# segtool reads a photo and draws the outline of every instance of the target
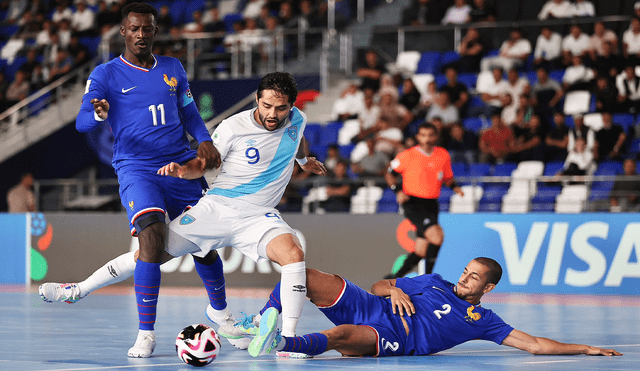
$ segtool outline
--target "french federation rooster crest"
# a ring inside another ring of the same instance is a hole
[[[468,308],[467,309],[467,317],[465,317],[465,320],[469,322],[478,321],[481,317],[482,316],[478,313],[474,313],[473,310],[476,308],[473,305]]]
[[[171,79],[165,74],[163,74],[164,80],[167,85],[169,85],[170,89],[170,91],[174,92],[178,89],[177,88],[178,83],[176,78],[175,77],[171,77]]]

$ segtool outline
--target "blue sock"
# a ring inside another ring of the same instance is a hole
[[[217,310],[222,310],[227,307],[226,298],[225,280],[223,272],[223,265],[220,257],[217,257],[214,263],[208,265],[202,264],[194,260],[197,273],[198,273],[202,280],[208,295],[211,306]]]
[[[268,301],[260,312],[261,316],[268,308],[273,307],[277,309],[281,314],[282,310],[282,307],[280,297],[280,282],[278,282],[273,290],[270,295]]]
[[[148,263],[138,259],[135,269],[134,276],[134,285],[138,310],[139,316],[139,329],[153,331],[156,319],[156,312],[158,297],[161,281],[160,263]]]
[[[310,355],[318,355],[324,353],[327,349],[328,343],[328,339],[326,335],[319,333],[313,333],[302,336],[290,337],[282,337],[285,341],[285,346],[279,351],[302,353]]]

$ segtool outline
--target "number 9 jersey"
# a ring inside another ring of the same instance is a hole
[[[199,143],[210,139],[209,134],[198,112],[190,92],[186,74],[179,60],[170,57],[156,56],[154,65],[149,69],[140,67],[129,62],[121,56],[96,67],[87,81],[80,112],[76,121],[76,128],[82,132],[88,132],[102,123],[94,112],[92,99],[106,99],[109,104],[108,121],[115,138],[112,164],[117,171],[124,166],[133,165],[135,169],[146,169],[155,171],[162,166],[173,161],[183,163],[195,157],[195,151],[191,150],[186,132],[192,135]]]
[[[282,127],[270,132],[256,122],[254,115],[255,109],[243,111],[221,122],[212,135],[213,142],[220,153],[222,161],[220,173],[213,182],[207,195],[217,195],[242,200],[254,205],[274,207],[278,204],[292,175],[295,159],[307,121],[303,112],[293,106],[285,123]]]

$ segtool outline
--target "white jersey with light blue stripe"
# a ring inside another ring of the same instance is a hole
[[[274,207],[279,203],[293,172],[294,162],[307,121],[304,113],[293,107],[283,127],[273,131],[268,131],[255,120],[254,115],[255,109],[244,111],[232,116],[221,122],[212,135],[214,144],[220,153],[222,160],[220,172],[211,185],[207,195],[215,195],[242,200],[255,205]]]

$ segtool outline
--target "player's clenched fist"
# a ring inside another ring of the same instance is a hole
[[[97,116],[104,120],[108,117],[109,105],[109,104],[106,99],[103,99],[99,100],[95,98],[90,101],[94,106],[94,110]]]

